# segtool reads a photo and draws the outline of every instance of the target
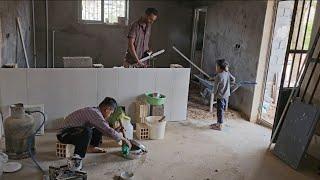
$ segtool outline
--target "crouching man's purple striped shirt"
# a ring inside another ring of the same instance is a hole
[[[93,127],[100,131],[104,136],[108,136],[112,138],[117,141],[121,141],[121,136],[119,133],[109,126],[108,122],[105,120],[99,108],[95,107],[87,107],[75,111],[67,116],[64,120],[61,125],[61,129],[63,129],[73,127],[89,127],[93,128]]]

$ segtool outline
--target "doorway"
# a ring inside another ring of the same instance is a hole
[[[207,13],[207,9],[206,7],[202,7],[200,8],[195,8],[194,12],[193,29],[192,41],[191,50],[191,61],[195,63],[196,65],[202,69],[203,59],[203,54],[204,40],[206,24]],[[199,71],[193,67],[191,67],[191,73],[193,74],[195,74]]]
[[[298,78],[297,76],[303,69],[302,65],[305,59],[309,47],[313,23],[316,10],[316,6],[317,0],[297,0],[295,1],[279,1],[277,8],[277,11],[274,28],[270,55],[269,59],[268,70],[265,85],[264,94],[260,117],[260,122],[267,126],[272,127],[277,119],[276,114],[279,114],[277,109],[282,102],[282,98],[285,96],[282,92],[287,88],[288,89],[292,88]]]

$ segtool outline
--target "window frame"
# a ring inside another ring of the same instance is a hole
[[[125,11],[126,9],[125,16],[125,22],[124,24],[114,23],[108,23],[104,22],[104,0],[100,0],[101,2],[101,17],[100,21],[98,20],[86,20],[82,19],[82,1],[84,0],[78,0],[78,22],[84,24],[96,24],[112,26],[128,26],[129,22],[129,0],[124,0],[126,1],[125,6]]]

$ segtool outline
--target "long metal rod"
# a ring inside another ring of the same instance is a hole
[[[27,54],[24,40],[22,32],[20,18],[18,17],[16,18],[19,32],[20,36],[21,43],[22,45],[25,58],[25,60],[27,68],[30,68],[29,63],[28,57]]]
[[[36,28],[35,24],[36,26],[35,17],[35,7],[34,0],[32,0],[32,15],[33,21],[32,19],[33,27],[33,54],[34,68],[37,68],[37,59],[36,44],[36,29],[34,28]]]
[[[297,8],[299,0],[295,0],[294,7],[293,9],[290,28],[288,40],[286,53],[285,55],[285,59],[283,67],[283,71],[281,79],[280,88],[281,89],[284,87],[284,83],[286,76],[287,67],[288,63],[288,59],[290,52],[289,52],[291,48],[290,49],[291,45],[294,27],[294,25],[296,17]]]
[[[320,75],[319,73],[318,78],[316,84],[311,95],[309,102],[310,105],[314,97],[315,93],[318,88],[320,81]],[[318,64],[317,62],[316,65]]]
[[[54,69],[55,65],[55,30],[53,30],[52,33],[52,66]]]
[[[319,40],[320,34],[320,28],[319,26],[317,34],[314,40],[313,45],[310,50],[308,54],[307,53],[306,61],[304,61],[303,66],[305,66],[305,68],[303,72],[299,73],[299,75],[297,80],[295,83],[294,87],[291,91],[291,93],[289,97],[285,107],[282,113],[279,121],[273,134],[270,142],[268,148],[270,150],[272,144],[279,130],[285,115],[293,99],[294,96],[295,98],[298,94],[299,90],[295,90],[298,84],[299,81],[299,87],[301,87],[302,82],[306,74],[306,72],[311,61],[316,47]],[[293,28],[293,27],[294,26],[290,27]]]
[[[315,74],[315,70],[317,69],[318,62],[317,64],[316,62],[312,69],[310,76],[308,79],[307,84],[303,93],[302,97],[301,98],[303,102],[305,96],[307,92],[312,79],[314,74]],[[318,59],[320,58],[320,52],[317,56],[317,60]],[[309,103],[311,100],[310,98],[310,100]]]
[[[311,10],[312,2],[312,0],[310,0],[308,12],[306,23],[304,33],[302,45],[302,51],[304,48],[305,42],[307,31],[308,24]],[[297,76],[300,71],[302,58],[302,53],[300,56],[298,68],[297,74]]]
[[[48,0],[46,0],[45,3],[46,19],[46,66],[48,69],[49,65],[49,43],[48,45],[49,41],[49,37],[48,24],[49,23],[48,20]]]
[[[300,32],[302,21],[304,11],[305,1],[307,0],[303,0],[302,7],[300,8],[302,8],[300,17],[299,22],[297,33],[295,45],[295,48],[294,49],[296,50],[298,46]],[[295,60],[296,54],[294,53],[292,61],[292,62],[289,78],[288,87],[290,87],[291,81],[292,79],[292,75],[295,64]]]
[[[180,51],[174,46],[172,48],[181,56],[192,65],[203,74],[208,78],[210,79],[212,77],[209,75],[196,65],[189,59]]]

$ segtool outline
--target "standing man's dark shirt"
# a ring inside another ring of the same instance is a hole
[[[147,8],[145,12],[145,15],[143,16],[138,20],[133,23],[130,27],[129,32],[127,37],[128,39],[128,48],[125,56],[124,63],[124,67],[147,67],[146,63],[141,61],[145,54],[147,54],[151,53],[150,47],[149,46],[149,42],[151,34],[151,28],[152,24],[156,21],[158,15],[158,11],[154,8]]]
[[[149,42],[151,34],[151,25],[149,25],[142,21],[141,17],[139,20],[134,22],[131,26],[127,37],[129,38],[133,38],[135,39],[134,43],[135,49],[139,59],[141,59],[142,58],[144,53],[149,50]],[[127,49],[126,57],[125,58],[126,62],[130,64],[134,64],[137,63],[135,59]]]

